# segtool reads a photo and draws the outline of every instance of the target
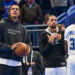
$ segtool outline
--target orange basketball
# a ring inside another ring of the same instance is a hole
[[[27,54],[31,51],[28,50],[30,50],[28,45],[24,43],[18,42],[20,43],[16,43],[12,45],[12,49],[14,49],[15,54],[18,56],[24,56],[29,55]]]

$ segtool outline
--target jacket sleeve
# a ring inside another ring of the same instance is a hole
[[[39,52],[36,53],[38,54],[36,54],[38,59],[36,63],[36,65],[42,74],[43,74],[44,70],[43,59],[43,58]]]
[[[52,44],[48,42],[48,39],[47,34],[43,33],[42,33],[39,38],[39,45],[40,51],[43,56],[45,56],[49,53],[51,52],[52,48]]]
[[[37,10],[38,16],[37,14],[38,18],[37,16],[38,21],[40,21],[41,23],[42,19],[41,21],[42,15],[42,11],[39,5],[38,4]]]
[[[28,34],[26,30],[26,27],[22,26],[24,27],[23,30],[24,28],[23,40],[25,43],[31,45],[31,40],[29,38]]]
[[[4,23],[0,23],[0,51],[3,51],[8,52],[11,48],[11,46],[7,44],[7,35],[6,26],[5,28]]]

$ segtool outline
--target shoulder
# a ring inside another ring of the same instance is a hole
[[[21,25],[22,28],[26,28],[26,26],[22,24]]]
[[[34,5],[38,6],[40,5],[35,2]]]
[[[22,7],[24,7],[24,8],[28,6],[27,3],[27,2],[23,4]]]
[[[26,32],[26,26],[24,26],[24,25],[20,23],[19,26],[20,29],[22,29],[22,31]]]
[[[72,24],[66,28],[64,36],[66,37],[64,38],[68,38],[72,33],[73,35],[75,28],[75,24]]]
[[[41,37],[46,37],[48,35],[46,34],[51,35],[47,32],[45,31],[41,33],[40,36]]]
[[[38,37],[44,38],[42,37],[46,37],[47,33],[45,30],[44,32],[40,33],[40,36]]]
[[[75,24],[72,24],[66,28],[66,30],[73,29],[74,26],[75,28]]]
[[[72,24],[66,28],[65,33],[66,34],[68,32],[73,30],[75,25],[73,24]]]
[[[3,20],[1,20],[0,23],[0,30],[5,30],[6,28],[6,22]]]
[[[1,19],[0,24],[0,26],[3,25],[1,26],[5,25],[6,21],[5,23],[5,19]]]
[[[19,23],[19,27],[23,29],[26,29],[26,26],[21,23]]]

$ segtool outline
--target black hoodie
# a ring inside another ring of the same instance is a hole
[[[63,38],[60,40],[55,39],[54,42],[54,44],[52,44],[48,42],[48,38],[47,35],[50,35],[51,37],[51,33],[47,28],[45,32],[44,30],[43,34],[42,32],[39,38],[39,43],[40,51],[44,59],[44,63],[45,67],[57,67],[66,66],[65,56],[66,54],[65,55],[64,43],[64,39]],[[62,36],[63,36],[63,35],[62,34]]]
[[[0,22],[0,58],[10,59],[18,61],[22,61],[21,60],[22,57],[19,57],[15,55],[15,54],[11,49],[11,45],[18,42],[23,42],[28,44],[30,41],[29,42],[28,38],[25,27],[21,24],[19,22],[15,22],[10,19],[11,18],[5,18],[7,19],[2,19]]]

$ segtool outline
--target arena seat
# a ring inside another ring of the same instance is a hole
[[[75,5],[71,6],[67,11],[67,14],[69,14],[73,11],[75,10]]]

